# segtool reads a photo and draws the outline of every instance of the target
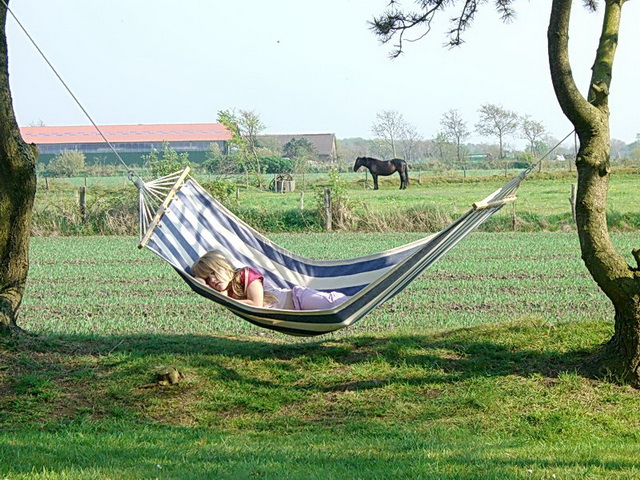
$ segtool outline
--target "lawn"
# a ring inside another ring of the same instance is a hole
[[[34,238],[30,279],[19,324],[35,334],[16,339],[0,339],[0,479],[200,479],[204,478],[321,479],[632,479],[640,476],[637,445],[640,440],[639,392],[608,379],[596,380],[581,375],[580,365],[612,332],[612,310],[582,266],[575,236],[561,233],[507,234],[474,233],[404,291],[349,329],[319,338],[295,338],[255,328],[190,292],[174,272],[149,252],[136,250],[133,237]],[[276,241],[304,255],[327,258],[368,253],[416,239],[415,234],[306,234],[273,236]],[[154,383],[159,366],[174,366],[185,375],[178,385],[165,386]],[[637,241],[637,234],[617,234],[612,238],[627,256]]]

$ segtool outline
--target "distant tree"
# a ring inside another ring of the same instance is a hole
[[[47,167],[46,173],[50,176],[57,177],[73,177],[85,170],[85,163],[86,157],[84,153],[74,150],[63,150],[52,159],[50,161]]]
[[[612,159],[618,159],[622,157],[624,152],[627,147],[626,143],[625,142],[618,139],[611,139],[611,152],[610,154]]]
[[[309,158],[310,157],[317,154],[317,150],[315,146],[308,140],[304,138],[293,138],[283,146],[283,156],[293,159],[305,157]]]
[[[218,144],[214,142],[210,144],[205,156],[205,161],[201,164],[204,171],[210,174],[221,175],[219,176],[229,175],[233,173],[237,173],[237,169],[235,164],[227,158],[227,156],[223,154]]]
[[[451,145],[451,144],[446,134],[442,132],[438,132],[436,136],[432,141],[432,143],[436,153],[436,155],[440,160],[444,160],[447,155],[447,151]]]
[[[456,151],[457,161],[459,165],[463,166],[462,143],[469,137],[470,133],[465,122],[457,110],[451,109],[443,114],[440,123],[442,128],[442,132],[446,137],[450,141],[456,146]]]
[[[405,123],[404,128],[401,130],[399,143],[402,151],[403,157],[406,161],[412,161],[419,144],[423,139],[422,135],[419,134],[415,126]]]
[[[260,159],[262,171],[267,174],[278,174],[289,173],[293,172],[294,168],[294,160],[288,158],[284,158],[279,156],[275,156],[273,157],[261,157]]]
[[[169,142],[165,141],[163,143],[161,152],[155,149],[150,152],[150,154],[142,156],[143,161],[150,167],[153,177],[162,177],[183,169],[190,165],[188,152],[179,153],[170,147]]]
[[[315,145],[305,138],[293,138],[283,146],[283,152],[284,156],[290,158],[293,163],[294,172],[297,174],[303,174],[307,171],[309,162],[313,159],[317,159],[318,153]]]
[[[393,110],[385,110],[376,114],[376,119],[371,128],[374,135],[383,141],[389,148],[393,158],[397,158],[397,143],[406,127],[406,123],[401,113]]]
[[[498,139],[499,145],[500,159],[505,159],[504,146],[504,138],[517,132],[519,121],[519,117],[515,112],[506,110],[500,106],[491,104],[484,104],[479,110],[480,118],[476,126],[476,131],[482,135],[487,136],[492,136]]]
[[[239,163],[243,165],[246,171],[254,173],[260,188],[264,188],[260,163],[258,152],[258,136],[265,128],[258,114],[251,111],[239,110],[238,115],[232,110],[218,111],[217,121],[223,124],[230,132],[232,137],[229,142],[236,151]]]
[[[546,135],[546,129],[542,123],[531,119],[531,116],[526,115],[522,117],[520,125],[523,138],[529,142],[529,152],[534,155],[536,154],[535,147],[536,143]]]

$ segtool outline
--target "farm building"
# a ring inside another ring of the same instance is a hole
[[[99,126],[100,130],[127,164],[140,164],[142,156],[154,150],[162,150],[163,142],[168,142],[170,148],[180,153],[185,152],[189,153],[189,159],[194,162],[202,162],[213,144],[217,145],[221,152],[226,153],[231,135],[223,124],[216,123],[200,123],[196,124],[114,125]],[[36,144],[40,153],[40,160],[46,163],[56,155],[65,150],[79,151],[85,154],[89,164],[98,161],[109,163],[115,163],[117,159],[96,128],[90,125],[82,126],[56,126],[20,127],[24,142]],[[269,139],[280,147],[293,138],[305,138],[317,148],[319,160],[332,161],[336,160],[336,143],[334,134],[293,134],[291,135],[261,135],[265,140]]]
[[[337,159],[336,139],[334,134],[328,133],[330,134],[294,134],[262,135],[266,139],[270,139],[278,144],[281,148],[293,139],[304,139],[314,146],[318,154],[318,161],[335,162]]]
[[[148,154],[153,150],[162,150],[163,142],[168,142],[171,148],[178,152],[188,152],[191,161],[202,161],[213,142],[217,145],[223,153],[227,150],[227,141],[232,137],[223,124],[157,124],[155,125],[107,125],[99,127],[107,139],[124,160],[133,164],[140,163],[142,155]],[[110,163],[116,161],[115,155],[95,127],[86,126],[60,126],[20,127],[24,142],[36,144],[42,160],[46,162],[54,156],[65,150],[80,151],[86,155],[87,160],[91,163],[98,158]]]

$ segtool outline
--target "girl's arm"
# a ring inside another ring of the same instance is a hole
[[[246,304],[258,307],[264,307],[264,289],[263,284],[261,279],[256,279],[247,286],[246,293],[246,299],[237,300]]]

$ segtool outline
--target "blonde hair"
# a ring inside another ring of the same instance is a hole
[[[229,282],[233,296],[239,299],[247,299],[245,286],[241,280],[241,273],[244,268],[239,268],[235,269],[220,250],[210,250],[201,256],[190,268],[192,276],[205,279],[211,275],[224,282]],[[274,305],[277,301],[276,297],[272,294],[264,291],[264,303],[268,305]]]

